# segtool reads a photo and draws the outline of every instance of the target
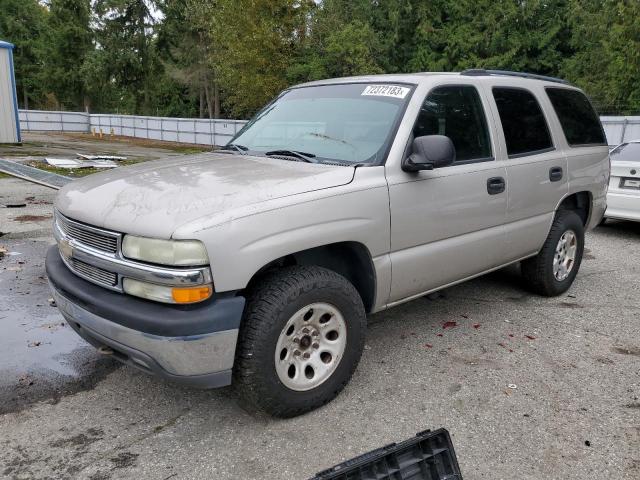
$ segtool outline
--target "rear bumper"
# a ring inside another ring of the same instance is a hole
[[[53,296],[62,315],[76,332],[95,347],[109,347],[116,359],[147,372],[178,383],[203,388],[213,388],[230,384],[239,326],[244,304],[244,297],[229,297],[209,301],[190,308],[181,308],[149,302],[101,288],[76,276],[66,269],[55,246],[47,254],[46,267]]]
[[[631,194],[615,193],[609,192],[607,195],[607,208],[604,216],[607,218],[627,220],[640,221],[640,195],[636,194]]]

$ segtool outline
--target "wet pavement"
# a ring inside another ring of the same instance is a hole
[[[44,268],[44,257],[46,250],[53,242],[51,235],[51,215],[53,190],[27,183],[17,179],[1,178],[0,183],[0,289],[0,336],[2,343],[0,350],[0,414],[20,410],[37,401],[58,401],[61,397],[93,386],[108,373],[120,365],[112,359],[101,357],[66,325],[55,306],[50,304],[50,296]]]
[[[68,327],[55,307],[51,305],[44,265],[45,250],[53,243],[51,227],[55,190],[0,174],[0,414],[19,411],[38,401],[57,402],[62,397],[79,391],[92,388],[106,375],[120,366],[117,361],[100,355]],[[144,161],[194,153],[202,149],[184,145],[104,137],[103,141],[84,134],[52,134],[27,132],[23,136],[23,146],[0,145],[0,157],[24,163],[36,162],[41,163],[45,157],[75,157],[76,153],[117,155],[125,152],[129,162]],[[68,173],[82,175],[82,170]]]
[[[278,420],[244,410],[232,388],[204,391],[182,388],[99,356],[62,323],[62,318],[50,304],[43,263],[45,249],[52,243],[50,226],[53,191],[17,180],[0,178],[0,247],[6,251],[0,266],[0,478],[113,480],[122,479],[281,479],[302,480],[325,468],[391,442],[403,440],[422,430],[444,427],[450,431],[465,480],[615,479],[638,480],[640,471],[640,223],[612,222],[587,234],[584,261],[571,291],[557,298],[540,298],[525,291],[515,266],[371,316],[363,358],[351,382],[336,400],[323,408],[294,419]],[[9,203],[26,205],[18,208],[2,208]]]
[[[19,410],[35,402],[43,400],[58,401],[60,397],[92,386],[118,365],[113,359],[98,357],[94,349],[86,344],[63,320],[56,308],[49,303],[50,296],[44,271],[44,253],[50,243],[41,241],[22,241],[1,242],[11,252],[20,252],[20,255],[7,256],[0,261],[0,289],[3,299],[0,303],[0,327],[2,342],[0,353],[0,414]]]

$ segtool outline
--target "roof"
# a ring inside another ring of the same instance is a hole
[[[427,77],[439,75],[446,76],[459,76],[458,72],[421,72],[419,73],[393,74],[384,74],[368,75],[344,77],[325,79],[313,81],[295,85],[295,87],[323,85],[331,84],[354,83],[394,82],[399,83],[405,83],[418,84]]]
[[[14,44],[4,41],[0,40],[0,48],[8,49],[12,49],[15,47]]]
[[[460,72],[423,72],[400,74],[384,74],[344,77],[319,80],[296,85],[291,88],[326,85],[350,83],[373,83],[377,82],[390,83],[407,83],[416,85],[430,77],[441,76],[439,77],[475,78],[479,79],[498,78],[507,79],[522,85],[528,84],[531,82],[543,82],[550,86],[554,84],[574,89],[577,88],[565,80],[557,78],[521,72],[517,72],[494,70],[473,69]]]
[[[473,76],[498,76],[522,78],[545,81],[546,82],[559,83],[567,85],[571,85],[569,81],[559,78],[525,72],[523,72],[500,70],[472,69],[468,69],[461,72],[460,75]]]

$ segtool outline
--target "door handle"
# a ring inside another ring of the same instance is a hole
[[[549,178],[551,182],[553,182],[560,181],[563,177],[563,171],[562,167],[551,167],[549,171]]]
[[[487,180],[487,190],[490,195],[494,195],[499,194],[505,191],[506,185],[505,179],[502,177],[492,177]]]

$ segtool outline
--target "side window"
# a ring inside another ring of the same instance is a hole
[[[584,145],[606,145],[607,143],[600,121],[598,117],[586,96],[581,91],[562,88],[557,88],[549,87],[545,89],[550,100],[556,112],[567,141],[571,146]]]
[[[493,87],[493,94],[498,110],[505,138],[508,156],[512,157],[538,153],[552,149],[553,145],[545,117],[538,102],[532,93],[521,88],[501,87]]]
[[[475,161],[490,160],[492,155],[486,119],[479,95],[475,87],[471,86],[445,86],[436,88],[429,93],[422,106],[413,131],[414,137],[429,135],[447,135],[452,141],[456,150],[456,163],[468,163]]]

